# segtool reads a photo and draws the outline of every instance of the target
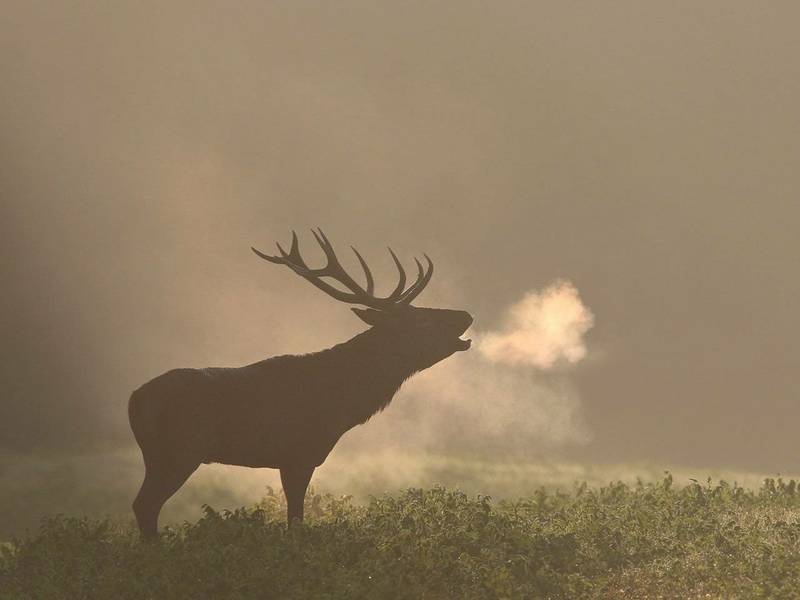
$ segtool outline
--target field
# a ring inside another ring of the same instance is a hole
[[[198,521],[167,528],[158,544],[141,543],[129,522],[57,517],[44,521],[38,533],[4,544],[0,561],[0,596],[3,600],[114,599],[396,598],[407,599],[494,598],[794,598],[800,588],[800,491],[794,480],[767,479],[759,489],[752,490],[721,482],[694,483],[678,488],[669,474],[657,483],[617,484],[600,487],[576,486],[570,493],[541,491],[517,501],[498,501],[445,488],[413,489],[356,503],[346,497],[309,493],[306,524],[286,530],[282,494],[270,491],[258,505],[221,513],[208,507]]]

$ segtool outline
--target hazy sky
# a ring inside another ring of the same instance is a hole
[[[0,20],[1,381],[0,450],[7,455],[38,453],[44,456],[132,446],[124,407],[133,388],[171,367],[244,364],[273,354],[323,349],[362,329],[350,312],[290,273],[253,257],[249,245],[264,247],[318,224],[342,247],[356,243],[389,288],[392,271],[384,247],[389,242],[408,263],[415,251],[431,254],[437,272],[419,304],[469,309],[479,331],[501,330],[510,306],[560,280],[571,282],[594,318],[582,360],[553,374],[522,363],[498,379],[474,351],[439,367],[463,374],[436,418],[458,424],[459,451],[551,454],[587,462],[634,461],[775,471],[800,471],[800,437],[798,275],[800,208],[800,6],[794,2],[315,2],[26,2],[5,2]],[[375,427],[433,421],[437,387],[421,381]],[[474,421],[476,401],[503,416],[491,436]],[[394,448],[419,442],[398,426]],[[517,433],[504,437],[503,422]]]

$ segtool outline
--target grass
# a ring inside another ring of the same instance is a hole
[[[656,483],[614,484],[597,489],[579,485],[570,493],[540,491],[518,501],[497,501],[444,488],[414,489],[356,504],[348,498],[312,493],[307,498],[307,524],[286,530],[282,495],[271,492],[255,507],[219,512],[207,507],[199,521],[166,529],[159,544],[141,543],[130,523],[60,517],[46,519],[37,534],[5,544],[0,551],[0,596],[3,600],[116,599],[396,598],[401,599],[508,598],[796,598],[800,587],[800,490],[794,480],[768,479],[755,491],[722,482],[675,487],[669,475]]]

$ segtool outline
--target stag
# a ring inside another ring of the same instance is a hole
[[[331,297],[345,303],[363,306],[350,308],[369,328],[347,341],[316,353],[273,357],[238,368],[175,369],[158,376],[133,392],[129,402],[129,422],[144,459],[145,478],[132,505],[141,533],[147,540],[157,537],[158,516],[164,503],[177,491],[202,462],[278,469],[287,501],[287,522],[302,521],[305,493],[315,468],[322,464],[343,434],[385,408],[406,379],[459,351],[468,350],[472,341],[460,338],[472,322],[471,314],[458,310],[413,307],[411,303],[431,281],[434,263],[425,254],[426,268],[415,258],[418,274],[415,281],[406,288],[406,273],[392,248],[388,249],[400,277],[394,290],[386,297],[376,296],[373,275],[361,254],[353,247],[367,284],[363,287],[343,269],[328,238],[320,229],[312,232],[328,261],[323,268],[310,268],[301,256],[297,235],[293,232],[289,253],[277,243],[279,255],[272,256],[251,248],[256,255],[271,263],[285,266]]]

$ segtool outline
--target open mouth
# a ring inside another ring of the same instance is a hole
[[[472,340],[469,338],[464,339],[458,338],[457,340],[458,350],[462,351],[465,350],[469,349],[471,346]]]
[[[462,351],[469,349],[471,347],[472,339],[468,337],[463,338],[459,336],[456,340],[457,350]],[[468,333],[466,329],[461,335]]]
[[[472,343],[472,339],[468,337],[460,337],[462,336],[466,336],[466,334],[470,333],[471,327],[473,321],[471,316],[467,315],[468,319],[462,326],[463,328],[461,332],[455,341],[456,345],[456,351],[464,351],[470,348]]]

